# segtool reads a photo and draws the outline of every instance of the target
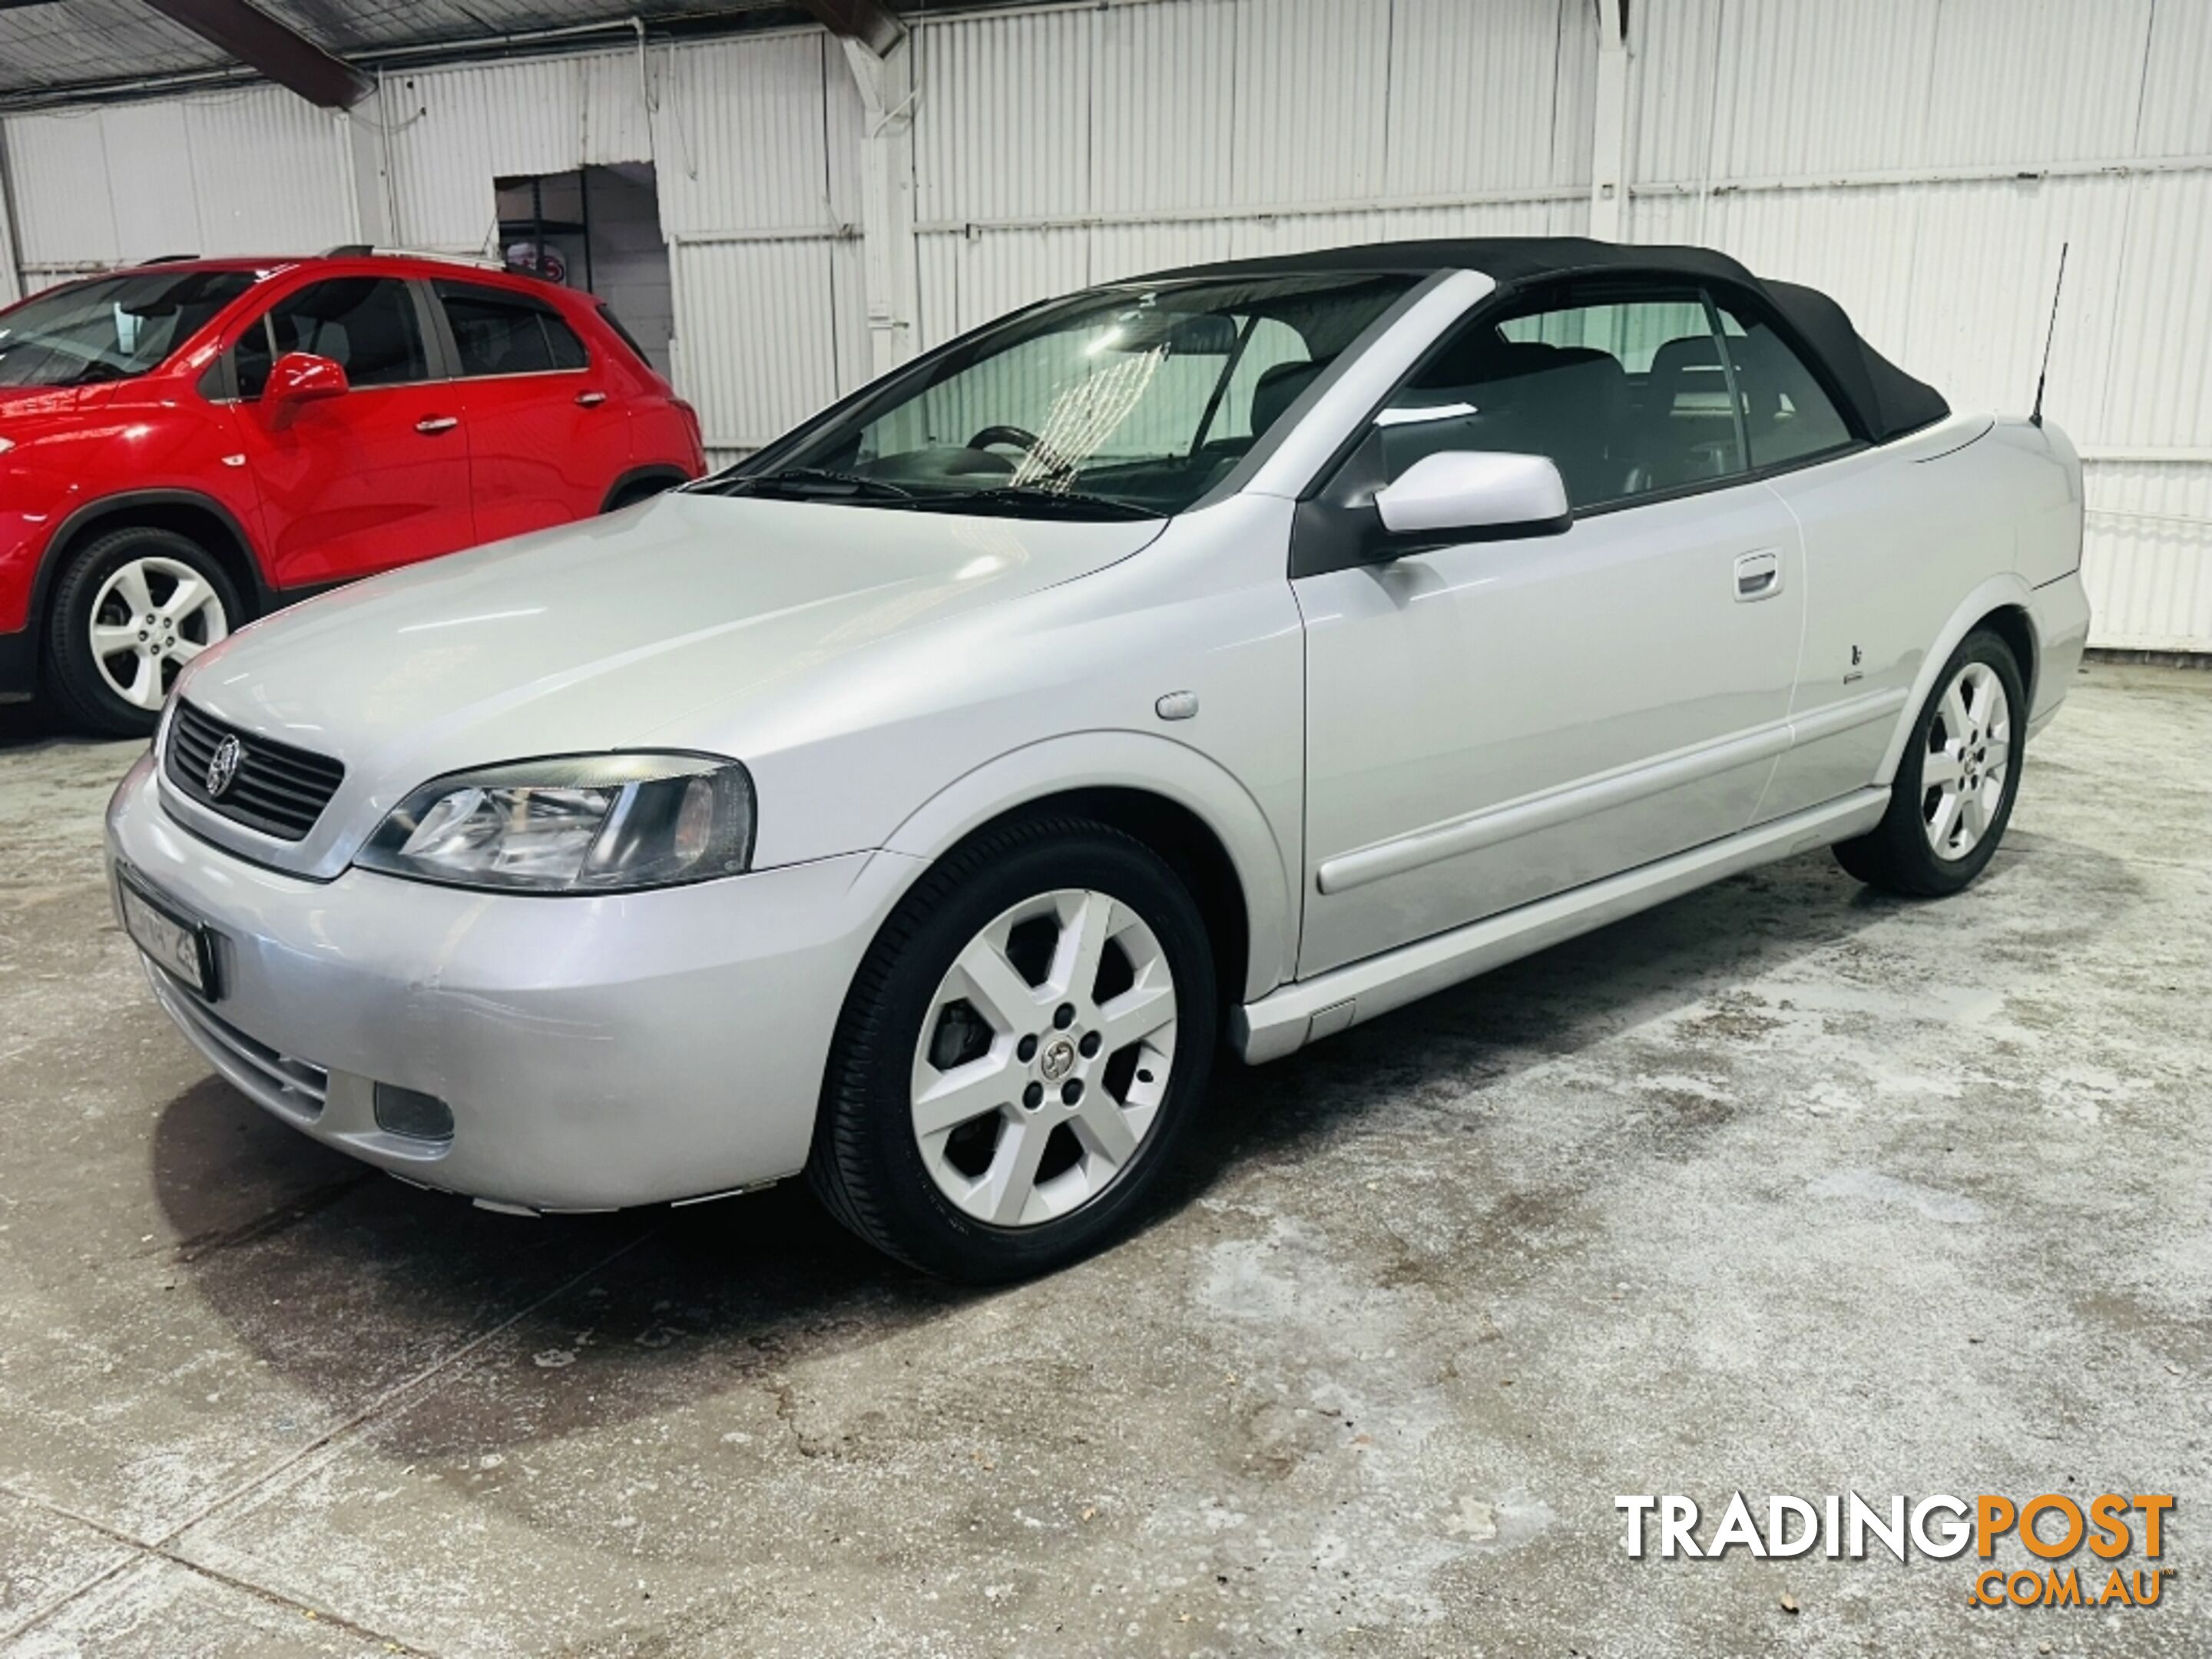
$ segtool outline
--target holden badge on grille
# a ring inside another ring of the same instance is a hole
[[[245,755],[242,746],[236,736],[225,736],[216,747],[208,762],[204,777],[205,787],[210,799],[221,799],[231,785]]]

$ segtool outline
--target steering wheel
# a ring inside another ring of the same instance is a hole
[[[1035,452],[1041,441],[1037,435],[1024,428],[1009,424],[994,424],[980,430],[969,440],[964,447],[975,450],[985,450],[995,445],[1012,445],[1026,452]]]

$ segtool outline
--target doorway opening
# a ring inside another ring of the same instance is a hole
[[[604,301],[655,368],[665,376],[671,373],[670,343],[675,332],[669,249],[659,222],[656,171],[649,161],[587,167],[560,173],[500,177],[495,179],[500,254],[507,267],[592,293]]]

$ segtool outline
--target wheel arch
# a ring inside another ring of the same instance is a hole
[[[1294,858],[1288,858],[1259,802],[1218,763],[1178,743],[1133,732],[1097,732],[1054,739],[1018,750],[965,775],[906,819],[886,842],[885,849],[915,859],[915,876],[975,836],[1012,820],[1057,811],[1076,811],[1120,830],[1152,848],[1189,884],[1216,949],[1219,980],[1225,997],[1240,1001],[1264,994],[1285,980],[1296,936]]]
[[[140,526],[158,528],[185,536],[204,548],[222,566],[255,617],[267,611],[273,593],[264,578],[250,538],[234,514],[216,498],[191,490],[166,489],[131,491],[102,497],[76,508],[59,526],[51,538],[33,582],[29,616],[32,628],[44,628],[52,588],[71,557],[92,538],[117,530]]]
[[[2020,575],[2009,574],[1982,582],[1955,608],[1922,660],[1874,781],[1885,787],[1893,782],[1911,731],[1943,668],[1961,641],[1976,629],[1986,625],[2000,634],[2019,659],[2028,704],[2018,715],[2023,730],[2033,704],[2041,643],[2033,616],[2032,591]]]
[[[660,464],[632,468],[618,477],[603,496],[600,511],[603,514],[690,481],[690,475],[674,465]]]

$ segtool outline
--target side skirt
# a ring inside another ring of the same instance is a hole
[[[1870,787],[1831,802],[1278,989],[1231,1012],[1229,1034],[1232,1047],[1248,1064],[1263,1063],[1435,992],[1744,870],[1863,833],[1879,823],[1890,801],[1887,787]]]

